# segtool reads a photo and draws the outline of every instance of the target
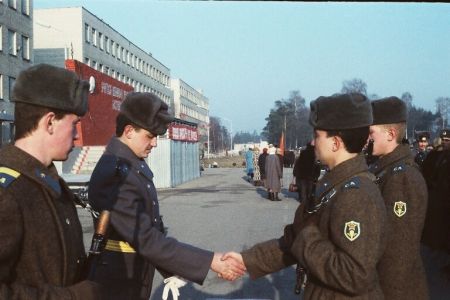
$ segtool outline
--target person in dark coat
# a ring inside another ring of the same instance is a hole
[[[175,275],[202,285],[210,268],[224,278],[232,280],[243,274],[244,268],[231,260],[221,261],[221,254],[217,254],[191,246],[165,236],[162,222],[159,212],[159,205],[156,191],[153,181],[153,174],[145,160],[153,148],[157,146],[157,136],[165,133],[169,124],[173,119],[168,113],[168,106],[152,93],[130,93],[123,102],[116,120],[116,137],[112,138],[93,172],[89,186],[89,201],[94,209],[100,211],[107,210],[111,212],[108,238],[101,262],[96,268],[95,280],[105,286],[105,299],[149,299],[155,270],[158,269],[162,275],[177,284],[178,279],[170,276]]]
[[[263,148],[263,153],[260,154],[258,158],[258,163],[260,171],[261,177],[261,179],[264,185],[264,183],[266,178],[265,173],[265,160],[268,154],[267,153],[268,149],[267,148]]]
[[[441,144],[429,153],[423,164],[423,174],[427,184],[429,195],[428,205],[422,237],[423,249],[423,255],[425,262],[430,285],[430,298],[436,298],[446,294],[450,294],[450,210],[450,202],[449,198],[450,192],[450,129],[443,129],[440,133]]]
[[[308,205],[300,205],[296,212],[293,224],[286,226],[282,237],[258,244],[240,253],[228,253],[224,256],[243,260],[252,279],[275,272],[295,263],[300,265],[298,275],[302,279],[306,268],[307,279],[303,299],[384,299],[378,279],[376,266],[385,248],[385,231],[386,211],[380,191],[373,181],[373,176],[369,172],[361,151],[368,138],[369,127],[372,123],[372,112],[370,102],[363,94],[346,94],[327,97],[320,97],[311,103],[310,123],[314,128],[314,139],[315,153],[322,163],[326,164],[330,169],[318,183],[314,201]]]
[[[299,188],[299,202],[306,201],[311,194],[313,190],[314,181],[317,179],[316,165],[316,161],[314,151],[314,147],[309,143],[308,143],[305,150],[301,151],[300,155],[296,161],[293,170],[293,174],[295,177],[296,183]]]
[[[74,196],[63,179],[58,174],[53,162],[66,160],[78,135],[75,126],[87,111],[88,92],[89,84],[85,81],[81,80],[71,71],[43,64],[39,64],[26,69],[19,74],[12,91],[12,99],[15,103],[15,143],[1,148],[0,153],[0,233],[1,237],[0,258],[0,299],[65,299],[70,300],[101,299],[100,286],[92,281],[82,280],[80,275],[86,255],[84,250],[82,229],[74,202]]]
[[[428,146],[429,144],[429,140],[430,136],[428,132],[418,132],[416,138],[417,147],[415,148],[413,152],[414,156],[414,160],[416,164],[420,167],[421,167],[429,152]]]
[[[425,272],[420,254],[420,240],[423,228],[427,206],[427,191],[425,181],[413,157],[408,144],[402,144],[406,131],[407,109],[405,102],[396,97],[389,97],[372,102],[374,123],[370,128],[370,137],[373,141],[373,154],[380,157],[376,163],[370,168],[377,177],[377,182],[385,202],[387,213],[387,242],[388,246],[380,261],[378,268],[382,289],[386,299],[429,299]]]

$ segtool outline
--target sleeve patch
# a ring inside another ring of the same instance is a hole
[[[399,201],[395,202],[394,205],[393,210],[396,216],[400,218],[401,217],[406,214],[407,207],[405,202]]]
[[[355,221],[350,221],[345,223],[344,232],[345,237],[350,241],[352,242],[357,239],[360,235],[361,231],[360,227],[360,223]]]
[[[8,187],[12,182],[20,176],[20,173],[12,169],[5,167],[0,167],[0,186],[4,188]]]

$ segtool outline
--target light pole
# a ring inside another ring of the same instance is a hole
[[[232,125],[232,121],[229,119],[225,117],[221,117],[225,120],[229,122],[230,122],[230,151],[234,150],[233,149],[233,135],[232,137],[233,132]]]

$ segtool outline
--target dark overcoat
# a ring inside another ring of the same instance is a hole
[[[304,204],[297,209],[293,224],[286,226],[284,235],[279,240],[272,240],[256,245],[242,253],[245,265],[252,278],[256,278],[279,270],[297,262],[308,270],[308,279],[305,289],[304,299],[383,299],[376,268],[385,246],[384,236],[386,213],[384,204],[379,190],[373,182],[362,154],[354,158],[341,163],[324,176],[318,184],[314,201],[307,209],[313,212],[316,207],[316,213],[308,214]]]
[[[99,299],[100,296],[90,284],[76,285],[80,259],[85,257],[81,226],[73,200],[73,196],[63,179],[59,177],[54,166],[46,167],[32,156],[12,145],[8,145],[0,150],[0,238],[1,242],[0,253],[0,299]]]
[[[95,210],[101,211],[106,209],[111,211],[108,239],[129,244],[123,250],[111,248],[104,251],[102,258],[102,263],[96,268],[95,281],[105,285],[106,299],[148,299],[151,292],[155,268],[161,271],[163,275],[176,274],[188,280],[201,284],[206,277],[213,258],[213,253],[181,243],[174,239],[165,236],[161,230],[162,227],[156,190],[153,181],[153,175],[146,162],[135,155],[130,148],[117,138],[113,138],[95,168],[91,177],[89,188],[89,201]]]
[[[425,181],[418,167],[414,162],[414,158],[408,145],[398,145],[394,151],[380,158],[371,168],[377,177],[377,181],[386,205],[387,217],[387,248],[381,259],[378,267],[381,285],[386,299],[428,299],[428,291],[425,273],[420,253],[420,243],[427,207],[427,189]]]

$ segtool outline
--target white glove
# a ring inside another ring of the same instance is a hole
[[[171,291],[173,300],[178,300],[178,296],[180,295],[179,290],[179,288],[184,286],[188,283],[187,282],[181,278],[177,276],[174,276],[164,279],[165,286],[163,292],[162,298],[163,300],[167,300],[169,295],[169,291]]]

